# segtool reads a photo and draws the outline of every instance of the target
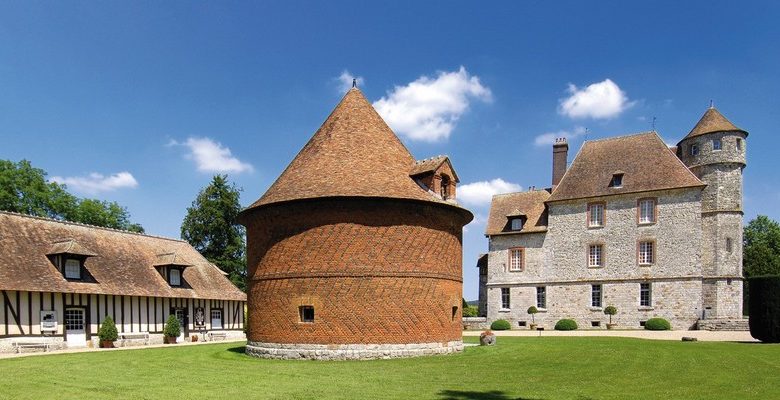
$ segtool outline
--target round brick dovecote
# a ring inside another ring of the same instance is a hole
[[[248,300],[247,354],[265,358],[318,359],[356,359],[403,357],[456,352],[462,350],[462,227],[473,218],[470,212],[456,205],[451,198],[442,199],[409,174],[416,162],[357,90],[352,89],[311,140],[264,196],[238,217],[247,230]],[[289,182],[307,175],[319,184],[306,192]],[[344,168],[359,172],[353,183]],[[345,156],[336,154],[345,147],[351,148]],[[386,144],[378,149],[372,142]],[[331,176],[347,177],[330,181]],[[331,166],[330,171],[322,169],[323,165]],[[361,156],[370,152],[374,158]]]

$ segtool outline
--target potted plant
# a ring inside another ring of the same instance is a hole
[[[168,319],[164,327],[163,333],[164,335],[164,343],[169,344],[175,344],[179,335],[181,334],[181,327],[178,320],[175,315],[171,314]]]
[[[532,306],[527,309],[527,313],[531,315],[532,319],[532,323],[530,325],[530,330],[535,330],[537,326],[535,323],[535,319],[534,316],[537,312],[538,314],[538,309],[534,306]]]
[[[191,336],[191,342],[197,342],[199,338],[197,334]]]
[[[496,337],[494,333],[490,330],[485,330],[487,331],[483,331],[480,335],[480,345],[485,346],[491,345],[495,344],[496,340]]]
[[[98,332],[99,340],[100,340],[99,347],[104,348],[114,348],[114,343],[118,338],[118,332],[115,324],[113,320],[110,316],[106,316],[104,320],[99,328]]]
[[[612,322],[612,316],[617,314],[618,311],[616,307],[612,306],[607,306],[604,310],[604,314],[608,315],[609,317],[609,321],[607,325],[607,329],[611,329],[615,326]]]

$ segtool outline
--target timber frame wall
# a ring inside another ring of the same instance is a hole
[[[0,294],[0,338],[41,335],[40,322],[40,311],[56,311],[57,319],[57,332],[46,332],[48,336],[65,337],[65,308],[85,308],[85,332],[88,339],[97,334],[99,326],[107,315],[113,318],[119,332],[145,332],[161,334],[165,323],[173,308],[185,308],[187,313],[187,325],[184,329],[185,335],[202,330],[211,331],[211,309],[222,309],[222,327],[218,331],[244,330],[244,310],[245,302],[233,300],[217,300],[182,298],[167,298],[119,295],[37,292],[2,290]],[[196,307],[202,307],[205,312],[205,328],[194,327],[194,313]]]

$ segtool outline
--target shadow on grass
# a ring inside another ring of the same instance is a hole
[[[511,397],[504,392],[500,391],[484,391],[486,392],[472,391],[442,390],[444,391],[439,392],[439,396],[441,396],[441,400],[541,400],[539,399],[535,399],[523,397]]]
[[[234,353],[243,354],[241,355],[245,354],[245,346],[235,346],[237,347],[232,347],[228,349],[227,350]]]

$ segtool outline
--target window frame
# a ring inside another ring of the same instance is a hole
[[[299,323],[306,324],[311,324],[315,322],[316,318],[315,310],[314,305],[301,305],[298,307],[299,311]],[[307,311],[311,310],[311,315],[310,319],[307,315]]]
[[[716,138],[712,140],[712,143],[713,151],[721,151],[722,149],[722,139],[720,138]],[[716,145],[717,142],[717,147]]]
[[[605,265],[605,247],[604,243],[598,242],[594,243],[587,244],[586,251],[586,260],[587,260],[586,264],[588,268],[603,268]],[[599,264],[592,264],[592,249],[596,247],[600,247],[599,254]]]
[[[524,225],[523,220],[523,219],[519,217],[515,217],[510,219],[510,231],[516,232],[522,230]],[[515,228],[515,223],[519,223],[519,227]]]
[[[523,272],[525,268],[525,260],[526,256],[524,247],[513,247],[508,249],[508,272]],[[520,252],[520,263],[519,268],[514,268],[513,256],[515,252]]]
[[[653,291],[651,282],[641,282],[640,285],[639,303],[639,307],[650,308],[648,307],[653,307],[653,298],[652,293]],[[647,296],[643,295],[646,293]],[[645,302],[645,297],[647,298]]]
[[[537,309],[546,309],[546,303],[547,305],[546,299],[547,299],[546,295],[547,291],[546,290],[546,286],[537,286],[536,289],[536,305]]]
[[[601,228],[605,227],[607,222],[606,203],[605,201],[601,201],[597,202],[591,202],[587,204],[586,213],[586,225],[588,229],[595,228]],[[596,225],[592,224],[592,211],[595,206],[601,206],[601,225]]]
[[[510,288],[506,287],[502,287],[500,291],[501,297],[501,310],[511,310],[511,293]]]
[[[657,259],[657,249],[656,240],[652,239],[641,239],[637,241],[637,262],[639,266],[651,266],[655,264]],[[642,262],[642,245],[647,243],[651,244],[651,257],[650,262]]]
[[[695,144],[691,144],[689,148],[689,155],[694,157],[699,155],[700,151],[697,143],[693,143]]]
[[[623,187],[623,183],[624,173],[617,173],[613,174],[610,182],[609,187],[617,189],[617,188],[621,188]],[[618,181],[616,184],[616,180]]]
[[[173,287],[180,287],[182,286],[183,278],[183,274],[181,269],[173,267],[169,267],[167,273],[168,271],[168,284]],[[172,281],[173,275],[172,274],[175,270],[178,274],[178,283],[174,285],[173,280]]]
[[[741,151],[742,149],[742,138],[737,138],[736,141],[736,149]]]
[[[733,241],[731,237],[727,237],[726,239],[726,243],[725,248],[726,246],[726,252],[730,254],[733,252]]]
[[[210,312],[210,317],[211,329],[224,329],[224,322],[223,318],[224,312],[223,314],[222,309],[211,309]],[[214,315],[216,311],[219,315],[219,319],[218,317],[219,322],[220,322],[218,327],[214,326],[214,319],[215,321]]]
[[[65,261],[63,265],[63,276],[68,280],[82,280],[83,278],[82,267],[83,269],[83,261],[79,259],[75,258],[65,258]],[[77,276],[69,276],[68,271],[68,264],[70,263],[72,267],[74,261],[77,265]]]
[[[657,223],[658,219],[658,201],[656,197],[645,197],[637,200],[637,225],[652,225]],[[652,202],[652,207],[653,217],[652,221],[642,221],[642,204],[646,202]]]
[[[591,299],[590,308],[602,308],[603,304],[603,284],[591,284]],[[598,294],[598,297],[595,296]],[[594,300],[598,300],[597,302]]]

